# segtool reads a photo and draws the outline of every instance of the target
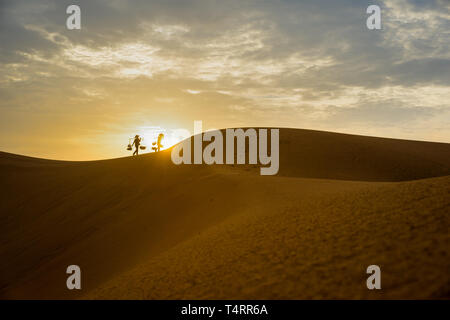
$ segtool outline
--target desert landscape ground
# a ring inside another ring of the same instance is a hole
[[[280,170],[277,176],[259,176],[259,165],[173,165],[169,150],[156,154],[99,161],[77,162],[44,160],[0,152],[0,299],[355,299],[383,299],[450,298],[450,144],[389,139],[296,129],[280,129]],[[367,290],[366,267],[373,264],[381,266],[382,290]],[[74,263],[82,269],[82,290],[68,290],[66,268]]]

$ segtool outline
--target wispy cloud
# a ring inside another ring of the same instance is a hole
[[[132,121],[144,118],[153,125],[190,127],[193,119],[203,119],[206,124],[216,128],[243,125],[260,125],[302,127],[405,138],[450,141],[449,99],[450,95],[450,6],[446,0],[424,1],[414,0],[376,1],[382,8],[382,30],[372,32],[365,27],[366,7],[374,1],[291,1],[287,0],[261,1],[209,1],[197,0],[175,1],[77,1],[82,10],[82,30],[72,31],[65,28],[65,9],[72,2],[51,0],[25,1],[1,1],[0,28],[0,99],[1,148],[18,152],[18,141],[33,141],[34,150],[42,150],[44,136],[63,144],[74,139],[75,134],[89,136],[99,128],[112,124],[122,123],[124,128],[132,128]],[[114,156],[112,148],[107,150],[96,149],[85,153],[86,157]],[[55,125],[55,118],[62,122],[64,126]]]

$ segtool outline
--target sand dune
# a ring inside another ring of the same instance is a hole
[[[0,208],[0,298],[149,298],[153,299],[176,298],[442,298],[450,298],[449,219],[450,197],[450,144],[375,138],[306,130],[282,129],[280,133],[280,170],[278,176],[260,176],[257,166],[176,166],[171,163],[169,151],[130,158],[85,162],[52,161],[0,153],[0,178],[2,189]],[[382,270],[382,291],[369,291],[365,286],[365,268],[371,264],[379,264]],[[66,290],[66,266],[78,264],[82,270],[82,291]]]

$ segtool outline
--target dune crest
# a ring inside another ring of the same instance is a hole
[[[0,153],[0,179],[2,186],[0,206],[0,297],[5,298],[237,298],[412,298],[448,297],[449,242],[450,144],[387,139],[294,129],[280,129],[280,169],[277,177],[259,176],[259,166],[249,165],[174,165],[170,159],[170,151],[130,158],[83,162],[53,161]],[[385,291],[369,294],[364,287],[365,266],[378,262],[382,266]],[[67,265],[79,264],[83,274],[81,291],[68,291],[65,286]],[[425,274],[418,281],[410,281],[418,274]]]

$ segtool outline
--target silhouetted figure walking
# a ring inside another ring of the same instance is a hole
[[[157,149],[159,153],[160,149],[164,146],[161,143],[162,139],[164,138],[164,134],[160,133],[158,136],[157,143]]]
[[[159,152],[162,147],[163,149],[163,146],[161,142],[164,137],[164,134],[160,133],[158,136],[157,140],[156,142],[152,142],[152,150],[155,152]]]
[[[140,135],[136,135],[135,137],[132,145],[134,145],[136,149],[133,153],[133,157],[135,155],[138,155],[141,139],[139,136]]]

